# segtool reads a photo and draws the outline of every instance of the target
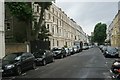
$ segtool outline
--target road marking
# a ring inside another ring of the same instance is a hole
[[[40,69],[38,68],[34,69],[36,70]]]
[[[26,75],[26,73],[23,73],[22,76]]]
[[[109,70],[111,74],[112,72],[113,74],[112,70]]]
[[[111,76],[107,76],[107,78],[113,78]]]

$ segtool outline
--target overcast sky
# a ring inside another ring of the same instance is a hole
[[[68,16],[69,17],[74,19],[77,23],[78,24],[81,26],[85,33],[89,34],[90,36],[92,31],[93,33],[94,28],[96,24],[96,23],[100,22],[105,23],[109,26],[109,24],[110,24],[117,13],[118,11],[118,1],[120,0],[101,0],[101,2],[99,2],[96,0],[91,0],[91,2],[87,0],[56,0],[56,3],[55,4],[63,10]]]

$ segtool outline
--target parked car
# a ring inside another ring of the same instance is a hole
[[[117,49],[114,47],[109,47],[111,46],[107,47],[107,48],[104,54],[105,57],[119,57],[119,53]]]
[[[101,48],[101,52],[104,54],[108,46],[104,46]]]
[[[53,48],[52,51],[54,55],[54,58],[62,58],[67,56],[65,49],[66,48]]]
[[[89,49],[89,46],[85,45],[83,46],[83,50],[85,50]]]
[[[44,65],[45,65],[50,62],[54,62],[54,60],[53,53],[49,50],[39,50],[38,52],[34,52],[33,54],[35,57],[35,61],[37,65],[41,65],[39,64]]]
[[[78,53],[79,51],[79,47],[77,46],[73,46],[75,53]]]
[[[74,54],[75,54],[74,48],[73,47],[69,47],[69,50],[71,55]]]
[[[115,70],[120,69],[120,59],[116,59],[113,63],[111,69],[112,72],[116,74],[119,73]]]
[[[70,51],[69,48],[65,48],[65,50],[68,57],[70,55]]]
[[[102,49],[104,45],[100,45],[99,47],[100,51]]]
[[[36,68],[35,61],[35,56],[34,58],[33,54],[25,52],[19,52],[15,53],[11,53],[7,55],[4,57],[3,56],[2,63],[2,67],[3,71],[2,74],[4,75],[15,74],[19,75],[24,71],[29,68],[31,68],[35,69]]]
[[[90,48],[88,49],[93,48],[92,45],[87,46]]]

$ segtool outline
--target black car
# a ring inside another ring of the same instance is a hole
[[[117,49],[114,47],[109,46],[109,47],[106,48],[104,55],[106,57],[119,57],[119,53]]]
[[[54,55],[54,58],[62,58],[67,56],[65,49],[66,48],[53,48],[52,51]]]
[[[101,48],[101,52],[104,53],[106,52],[104,51],[106,51],[108,46],[104,46]]]
[[[25,52],[18,52],[16,53],[11,53],[7,55],[4,57],[3,56],[2,63],[2,68],[3,72],[2,73],[4,77],[4,75],[15,74],[20,75],[23,71],[29,68],[31,68],[35,69],[36,68],[35,61],[35,56],[34,58],[33,54]]]
[[[33,54],[35,57],[36,58],[35,61],[37,65],[41,65],[39,64],[45,65],[50,62],[53,62],[54,60],[53,53],[49,50],[40,50],[37,52],[33,53]]]
[[[117,73],[117,71],[115,70],[120,69],[120,59],[116,59],[113,63],[111,69],[111,70],[113,73]]]

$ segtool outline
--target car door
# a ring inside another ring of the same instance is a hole
[[[21,66],[23,70],[27,68],[28,64],[27,56],[24,54],[21,56]]]
[[[31,65],[32,67],[31,62],[31,56],[30,58],[29,53],[24,53],[22,56],[21,61],[22,59],[22,65],[21,65],[23,69],[26,69],[30,67]]]
[[[50,62],[53,61],[53,53],[49,50],[48,49],[49,60]]]
[[[50,62],[50,54],[49,50],[45,50],[46,54],[46,58],[47,62]]]
[[[30,53],[26,53],[28,64],[29,64],[28,67],[32,67],[32,66],[34,62],[34,58],[32,54]]]

